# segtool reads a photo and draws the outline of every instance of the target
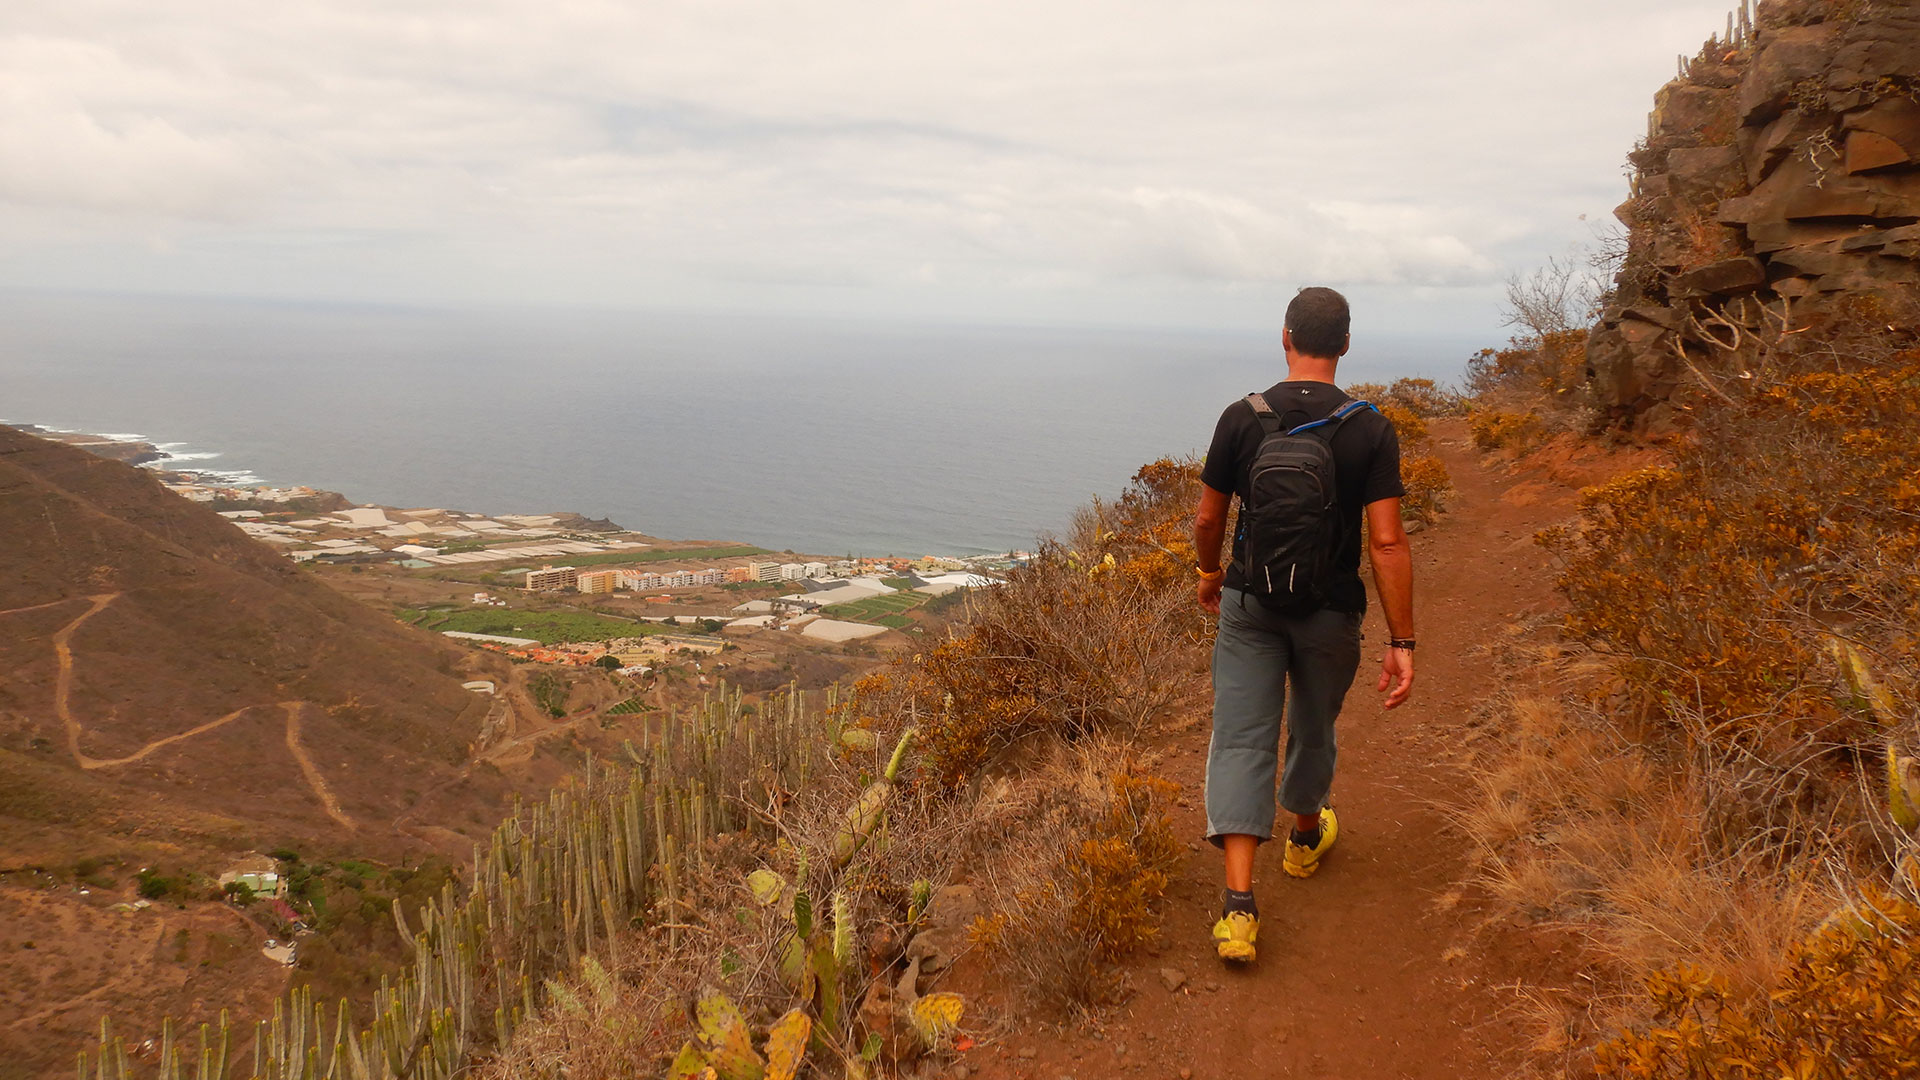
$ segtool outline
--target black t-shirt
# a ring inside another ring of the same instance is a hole
[[[1343,540],[1335,561],[1337,576],[1329,588],[1329,609],[1345,612],[1365,612],[1366,590],[1359,576],[1362,507],[1377,500],[1404,496],[1397,435],[1390,421],[1371,409],[1360,409],[1342,424],[1332,440],[1338,508],[1344,521]],[[1227,407],[1217,425],[1200,477],[1209,488],[1239,497],[1243,506],[1249,490],[1251,465],[1266,431],[1252,407],[1244,398]],[[1331,383],[1308,381],[1282,381],[1263,393],[1267,403],[1280,418],[1282,431],[1328,416],[1351,398]],[[1224,586],[1242,590],[1246,585],[1243,568],[1244,537],[1237,529]]]

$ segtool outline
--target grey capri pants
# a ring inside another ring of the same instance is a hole
[[[1303,616],[1273,613],[1255,597],[1235,589],[1223,589],[1212,663],[1214,706],[1205,788],[1209,840],[1219,846],[1225,834],[1247,834],[1271,840],[1275,815],[1275,783],[1283,718],[1287,728],[1284,772],[1280,779],[1278,802],[1290,813],[1314,815],[1326,804],[1336,764],[1335,722],[1358,669],[1362,615],[1323,609]]]

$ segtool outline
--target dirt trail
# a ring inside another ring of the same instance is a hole
[[[1175,829],[1195,841],[1171,893],[1158,947],[1126,965],[1134,996],[1099,1018],[1105,1027],[1040,1038],[1028,1031],[977,1063],[986,1076],[1070,1077],[1119,1073],[1155,1077],[1191,1077],[1447,1078],[1503,1075],[1521,1038],[1512,983],[1535,981],[1566,966],[1544,946],[1488,923],[1488,911],[1463,882],[1469,850],[1443,810],[1463,780],[1459,766],[1474,709],[1496,692],[1496,675],[1484,649],[1519,618],[1554,607],[1550,572],[1531,537],[1569,513],[1573,488],[1535,478],[1520,482],[1469,446],[1459,420],[1434,423],[1435,445],[1459,490],[1440,526],[1414,534],[1418,648],[1416,687],[1409,705],[1388,713],[1374,689],[1386,629],[1375,610],[1367,618],[1362,668],[1339,722],[1339,769],[1332,798],[1341,820],[1341,839],[1316,877],[1295,881],[1280,870],[1281,845],[1264,845],[1255,867],[1262,918],[1259,961],[1250,968],[1228,968],[1214,957],[1208,931],[1219,910],[1220,856],[1204,842],[1203,781],[1209,726],[1204,714],[1158,747],[1167,756],[1162,771],[1185,788]]]
[[[129,755],[104,760],[87,755],[80,746],[86,729],[72,713],[71,696],[75,660],[70,642],[82,625],[120,598],[120,592],[90,595],[88,608],[58,630],[50,640],[58,660],[53,705],[66,734],[70,753],[78,767],[88,771],[135,763],[172,744],[188,740],[239,719],[257,706],[247,706],[184,731],[151,741]],[[278,702],[285,713],[285,743],[306,782],[331,818],[349,831],[357,829],[356,823],[346,815],[300,741],[300,713],[308,703],[297,701]],[[54,606],[46,604],[16,610],[22,611]]]
[[[357,830],[357,825],[343,810],[326,783],[323,776],[302,745],[300,739],[300,714],[308,703],[297,701],[280,703],[286,714],[286,745],[311,789],[331,819],[349,831]]]

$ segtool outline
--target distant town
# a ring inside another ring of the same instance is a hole
[[[334,583],[416,625],[520,661],[573,666],[599,665],[624,676],[647,676],[669,661],[687,668],[697,685],[708,685],[707,666],[735,669],[739,663],[702,659],[737,645],[765,658],[802,644],[842,653],[893,632],[918,632],[921,620],[960,599],[955,593],[996,584],[1006,571],[1031,559],[1028,551],[970,557],[822,557],[772,552],[742,543],[667,541],[574,513],[486,515],[447,508],[400,508],[354,503],[338,493],[304,486],[274,486],[237,480],[236,475],[170,469],[166,454],[143,442],[42,429],[43,434],[155,471],[169,491],[218,512],[242,532],[299,563],[330,569]]]

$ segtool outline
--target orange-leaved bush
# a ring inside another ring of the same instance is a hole
[[[1100,730],[1133,731],[1190,689],[1175,673],[1197,665],[1204,625],[1192,596],[1194,553],[1187,533],[1199,490],[1198,461],[1165,459],[1143,467],[1118,500],[1096,501],[1078,514],[1067,541],[1043,543],[1034,559],[1000,586],[979,591],[965,627],[884,679],[856,687],[848,708],[861,715],[915,711],[921,727],[919,773],[944,790],[966,785],[990,761],[1029,736],[1047,731],[1069,740]]]
[[[1920,907],[1895,894],[1876,889],[1850,909],[1821,926],[1788,965],[1777,989],[1764,1001],[1731,999],[1722,981],[1686,965],[1650,976],[1647,989],[1658,1013],[1645,1029],[1624,1034],[1596,1049],[1597,1072],[1624,1080],[1687,1080],[1717,1078],[1832,1080],[1920,1076]]]
[[[1178,784],[1129,768],[1114,775],[1112,800],[1107,812],[1082,845],[1079,860],[1071,866],[1073,926],[1092,939],[1097,956],[1110,960],[1154,939],[1158,924],[1156,907],[1180,861],[1181,849],[1166,809],[1179,790]]]
[[[1551,531],[1542,538],[1567,559],[1559,582],[1571,603],[1573,630],[1629,656],[1628,673],[1657,699],[1677,698],[1714,720],[1753,725],[1784,721],[1795,731],[1819,730],[1842,717],[1835,701],[1833,669],[1818,631],[1832,625],[1879,644],[1886,656],[1911,655],[1920,596],[1920,352],[1907,351],[1874,368],[1795,374],[1754,395],[1738,413],[1712,421],[1674,467],[1642,470],[1585,492],[1579,526]]]

